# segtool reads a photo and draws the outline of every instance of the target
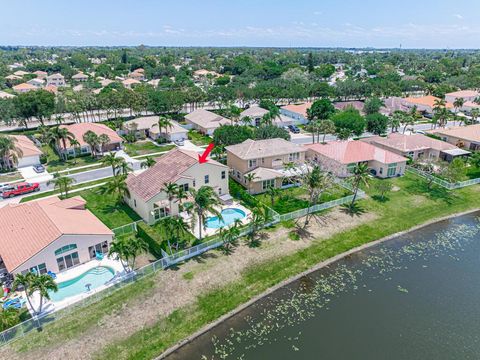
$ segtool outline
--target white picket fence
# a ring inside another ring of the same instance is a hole
[[[419,169],[411,167],[412,166],[407,166],[406,170],[417,175],[429,180],[432,180],[432,182],[447,189],[452,190],[461,188],[478,184],[480,184],[480,178],[472,179],[460,182],[452,183],[425,172]]]

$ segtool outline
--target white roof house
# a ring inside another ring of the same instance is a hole
[[[198,109],[185,116],[186,121],[192,128],[197,130],[202,133],[209,135],[213,134],[214,130],[222,125],[231,124],[232,122],[231,120],[224,117],[203,109]]]

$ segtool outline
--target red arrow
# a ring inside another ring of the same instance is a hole
[[[201,156],[199,153],[198,157],[199,161],[200,164],[205,163],[208,161],[207,157],[208,157],[210,152],[211,152],[214,147],[214,143],[210,143]]]

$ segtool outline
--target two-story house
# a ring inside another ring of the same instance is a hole
[[[211,159],[204,163],[199,163],[197,152],[176,148],[157,159],[156,164],[139,174],[130,174],[126,181],[130,195],[125,197],[126,203],[140,215],[147,223],[151,224],[166,216],[178,215],[181,211],[179,201],[169,201],[165,188],[166,184],[173,183],[187,191],[192,188],[197,190],[203,186],[210,186],[220,198],[229,194],[228,185],[228,167]]]
[[[227,164],[231,171],[231,176],[248,189],[250,193],[255,194],[264,192],[270,187],[281,188],[285,179],[292,176],[292,172],[288,169],[290,165],[301,166],[305,164],[305,154],[307,149],[301,146],[280,138],[275,139],[255,140],[249,139],[239,144],[228,146],[226,147],[227,157]]]
[[[56,86],[57,87],[62,87],[66,86],[66,84],[65,79],[63,75],[59,73],[57,73],[47,76],[47,86],[52,85]]]

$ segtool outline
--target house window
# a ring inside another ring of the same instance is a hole
[[[390,177],[395,176],[396,172],[397,163],[392,163],[394,164],[389,164],[388,167],[387,176]]]
[[[249,168],[252,168],[257,166],[257,159],[253,159],[249,160]]]
[[[275,187],[275,179],[268,179],[270,180],[266,180],[262,181],[262,188],[263,190],[267,190],[270,187]]]
[[[89,246],[88,251],[90,255],[90,259],[91,259],[95,258],[97,253],[102,254],[107,254],[109,249],[108,248],[108,243],[109,242],[105,241],[104,242],[96,244],[92,246]]]
[[[136,199],[134,199],[134,207],[136,207],[137,206],[136,201]]]
[[[289,154],[289,160],[290,162],[294,161],[299,160],[300,155],[299,155],[298,151],[297,153],[293,153]]]
[[[154,218],[155,220],[159,220],[161,218],[168,216],[168,210],[164,207],[161,208],[154,204]]]
[[[65,246],[64,246],[60,248],[55,251],[55,255],[57,256],[59,255],[78,248],[76,244],[70,244]]]
[[[45,263],[41,263],[43,264],[40,264],[30,268],[30,272],[33,272],[37,274],[43,274],[47,273],[47,269]]]
[[[79,264],[79,259],[78,252],[74,252],[65,256],[57,258],[57,264],[60,272],[61,271],[70,268]]]
[[[221,179],[225,179],[226,177],[226,171],[222,171],[221,174]]]
[[[379,174],[383,174],[383,167],[380,167],[379,172]]]
[[[194,178],[193,180],[193,187],[197,186],[196,185],[196,182]]]
[[[183,184],[182,184],[178,187],[183,188],[184,191],[187,192],[188,192],[189,188],[189,184],[187,183]]]
[[[205,175],[204,179],[204,183],[207,184],[209,183],[209,175]]]
[[[414,154],[414,153],[415,152],[411,151],[409,152],[408,152],[407,156],[413,158]]]

